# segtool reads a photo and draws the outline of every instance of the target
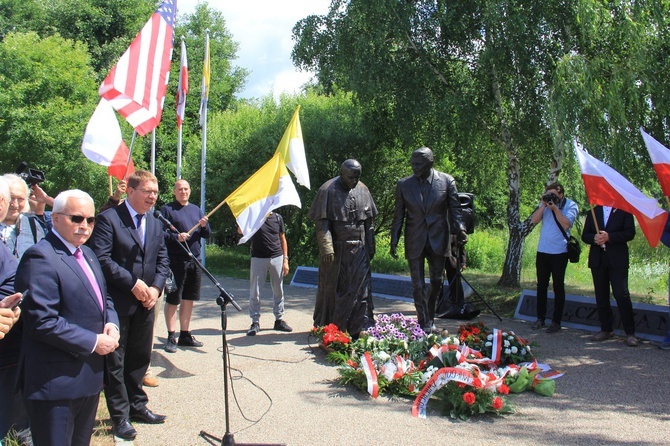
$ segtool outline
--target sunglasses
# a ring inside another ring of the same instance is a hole
[[[71,222],[75,224],[81,224],[85,219],[88,225],[94,225],[96,220],[96,217],[92,216],[93,217],[86,217],[78,215],[73,215],[61,213],[58,214],[63,215],[64,215],[70,218]]]

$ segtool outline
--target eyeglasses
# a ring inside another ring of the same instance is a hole
[[[152,190],[138,189],[132,188],[140,192],[145,195],[154,195],[157,197],[159,193],[158,190]]]
[[[16,201],[20,204],[25,203],[26,199],[26,198],[11,196],[10,201]]]
[[[96,219],[97,218],[93,216],[91,217],[86,217],[79,215],[73,215],[61,213],[57,213],[57,214],[64,215],[70,218],[71,222],[75,224],[81,224],[85,219],[87,223],[87,224],[91,226],[95,224]]]

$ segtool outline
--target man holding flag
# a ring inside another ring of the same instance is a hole
[[[613,337],[613,314],[610,304],[610,285],[617,304],[619,314],[626,336],[626,344],[632,347],[639,346],[639,341],[635,335],[635,322],[633,316],[633,309],[628,286],[629,255],[628,244],[635,236],[635,228],[633,215],[625,211],[608,206],[597,206],[587,215],[582,236],[582,242],[590,245],[588,264],[592,274],[599,321],[601,326],[601,331],[590,339],[594,341],[601,342]]]

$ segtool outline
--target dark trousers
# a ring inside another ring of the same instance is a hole
[[[22,397],[22,393],[18,384],[18,365],[13,365],[6,367],[0,368],[0,442],[4,438],[12,427],[17,431],[27,429],[29,426],[28,418]]]
[[[593,280],[598,315],[602,331],[609,332],[613,331],[613,314],[610,303],[610,285],[614,297],[616,301],[622,325],[624,330],[627,335],[635,335],[635,326],[633,309],[628,286],[628,268],[614,268],[607,266],[596,267],[591,269]],[[607,257],[602,256],[603,263],[607,264]]]
[[[428,240],[427,240],[421,257],[414,259],[408,259],[409,266],[413,288],[413,297],[419,325],[423,328],[429,328],[434,319],[437,299],[442,291],[446,258],[447,257],[436,254],[432,249]],[[430,279],[430,284],[427,299],[425,289],[425,263],[426,259],[428,263]]]
[[[130,417],[130,412],[139,411],[146,407],[148,397],[142,386],[142,381],[150,363],[153,340],[153,333],[155,314],[154,309],[148,310],[139,305],[131,316],[119,316],[120,333],[119,346],[116,350],[106,356],[105,396],[112,423],[117,424]]]
[[[547,307],[547,294],[550,277],[553,281],[552,284],[554,295],[554,309],[552,321],[560,325],[565,304],[565,272],[567,267],[568,259],[567,253],[557,254],[550,254],[537,252],[536,259],[537,289],[537,319],[544,321],[546,317]]]
[[[32,437],[34,446],[89,446],[93,432],[99,399],[99,393],[92,396],[70,400],[45,401],[35,400],[26,400],[26,405],[32,426]]]

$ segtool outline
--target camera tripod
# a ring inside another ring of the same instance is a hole
[[[483,302],[486,307],[502,322],[502,318],[498,314],[463,275],[460,268],[456,268],[456,274],[449,280],[449,284],[447,288],[443,290],[435,307],[439,309],[445,299],[450,299],[454,293],[464,293],[462,285],[462,281],[466,283],[472,291],[477,300]],[[460,308],[455,311],[454,312],[452,307],[434,316],[440,318],[465,319],[471,319],[475,317],[479,314],[479,309],[474,315],[464,312],[467,303],[463,295],[463,300]],[[456,288],[461,286],[461,291]]]

